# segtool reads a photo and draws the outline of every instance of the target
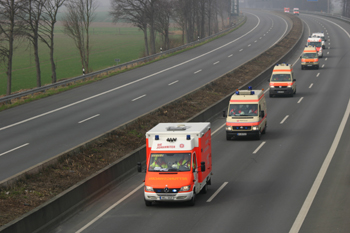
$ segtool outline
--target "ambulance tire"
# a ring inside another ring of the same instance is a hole
[[[201,192],[202,194],[206,194],[208,190],[208,185],[206,182],[206,185],[202,188]]]
[[[196,195],[194,191],[192,199],[188,202],[189,207],[190,206],[194,206],[195,204]]]
[[[264,129],[261,134],[266,134],[266,131],[267,125],[266,123]]]
[[[256,140],[260,140],[261,138],[261,132],[260,130],[256,136]]]
[[[145,205],[148,206],[152,206],[152,201],[149,201],[145,200]]]

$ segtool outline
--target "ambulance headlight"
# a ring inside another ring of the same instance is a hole
[[[258,126],[254,126],[253,125],[252,130],[258,130]]]
[[[232,131],[232,126],[226,126],[226,130],[228,131]]]
[[[291,85],[286,86],[289,88],[291,88]]]
[[[178,191],[186,191],[184,192],[189,191],[190,191],[191,187],[191,185],[186,186],[180,187],[182,188]]]
[[[274,88],[275,87],[271,85],[270,88]]]
[[[150,186],[145,186],[145,191],[154,192],[153,188]]]

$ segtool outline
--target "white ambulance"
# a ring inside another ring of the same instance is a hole
[[[312,46],[316,47],[316,48],[318,55],[319,58],[322,58],[323,56],[322,40],[321,38],[313,37],[309,37],[307,42],[307,46]]]
[[[296,79],[294,79],[294,75],[293,68],[291,64],[283,63],[281,64],[276,64],[274,68],[271,76],[269,80],[270,84],[269,95],[271,97],[277,95],[282,95],[293,96],[296,92]]]
[[[263,90],[253,90],[250,86],[247,90],[237,90],[231,97],[227,112],[225,110],[222,116],[226,117],[226,139],[229,140],[233,138],[242,137],[252,136],[259,140],[261,136],[261,134],[265,134],[267,125],[267,109],[266,102]]]
[[[191,205],[194,205],[196,196],[199,192],[206,193],[208,187],[211,183],[212,171],[211,132],[211,126],[209,122],[198,123],[190,122],[185,123],[160,123],[146,133],[146,171],[144,191],[144,198],[146,206],[150,206],[155,202],[187,202]],[[142,171],[141,163],[138,163],[138,172]]]
[[[317,33],[313,33],[311,36],[311,37],[320,38],[321,38],[322,42],[322,48],[325,49],[326,47],[325,48],[325,43],[327,40],[326,41],[325,36],[323,32],[315,32]]]

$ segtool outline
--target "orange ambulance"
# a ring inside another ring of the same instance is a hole
[[[146,171],[144,191],[144,198],[146,206],[150,206],[155,202],[187,202],[191,205],[195,205],[195,198],[198,193],[207,193],[207,186],[211,184],[212,168],[211,137],[211,126],[209,122],[199,123],[190,122],[186,123],[160,123],[146,133]],[[138,172],[142,171],[141,163],[138,163]]]
[[[293,96],[296,92],[296,79],[294,79],[294,74],[293,69],[291,64],[281,63],[283,64],[276,64],[274,68],[271,77],[268,81],[270,82],[269,96],[271,97],[275,95],[282,95]]]
[[[311,68],[316,67],[314,68],[319,69],[319,61],[318,54],[316,48],[316,47],[310,45],[310,46],[305,47],[305,48],[301,57],[300,55],[301,61],[301,68],[302,70],[306,68]]]

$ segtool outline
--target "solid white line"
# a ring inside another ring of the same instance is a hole
[[[203,70],[199,70],[195,72],[193,73],[196,74],[202,71]]]
[[[16,150],[26,146],[30,144],[29,143],[25,143],[27,144],[24,144],[15,148],[5,152],[1,154],[0,153],[0,158],[3,154],[4,155]]]
[[[301,97],[297,103],[300,103],[303,99],[305,97]]]
[[[342,120],[339,127],[332,144],[327,155],[311,188],[295,221],[293,224],[292,228],[290,229],[289,233],[298,233],[312,204],[315,197],[321,184],[331,162],[341,138],[342,134],[344,130],[349,117],[350,111],[350,100],[349,100],[346,111],[345,112]]]
[[[218,61],[214,63],[212,64],[215,65],[219,63],[221,61]]]
[[[268,92],[270,88],[266,88],[268,89],[265,91],[264,90],[264,94]]]
[[[178,80],[177,80],[173,82],[168,84],[169,86],[174,84],[180,81]]]
[[[79,122],[78,121],[79,124],[94,118],[100,116],[100,114],[96,114],[98,115],[95,115],[91,117],[86,119]]]
[[[211,202],[215,197],[228,183],[229,182],[224,182],[220,187],[207,201],[207,202]]]
[[[227,57],[232,57],[234,55],[232,54]]]
[[[312,88],[313,84],[312,82],[309,87],[310,88]]]
[[[266,142],[264,142],[266,141],[262,142],[259,146],[253,153],[254,154],[256,154]]]
[[[239,37],[234,40],[227,43],[217,48],[207,52],[203,54],[188,60],[173,66],[157,72],[147,76],[134,81],[115,88],[109,90],[95,95],[81,100],[64,106],[53,110],[21,121],[4,127],[0,128],[0,131],[5,129],[10,128],[15,126],[44,116],[78,104],[95,98],[104,95],[122,88],[147,79],[170,70],[188,63],[198,59],[212,53],[225,47],[231,44],[244,37],[256,29],[260,24],[260,19],[257,15],[250,13],[258,19],[258,23],[249,31],[243,35]]]
[[[288,114],[280,123],[281,124],[282,124],[286,121],[289,116]]]
[[[318,77],[319,77],[320,73],[319,73],[315,76]]]
[[[102,217],[112,209],[114,208],[122,202],[133,194],[137,191],[144,186],[144,183],[143,183],[140,185],[128,194],[114,204],[104,211],[83,227],[77,231],[76,232],[76,233],[80,233],[86,229]]]
[[[142,98],[146,96],[147,95],[143,95],[141,96],[136,98],[131,101],[135,101]]]
[[[243,49],[240,49],[239,52],[243,51]]]

